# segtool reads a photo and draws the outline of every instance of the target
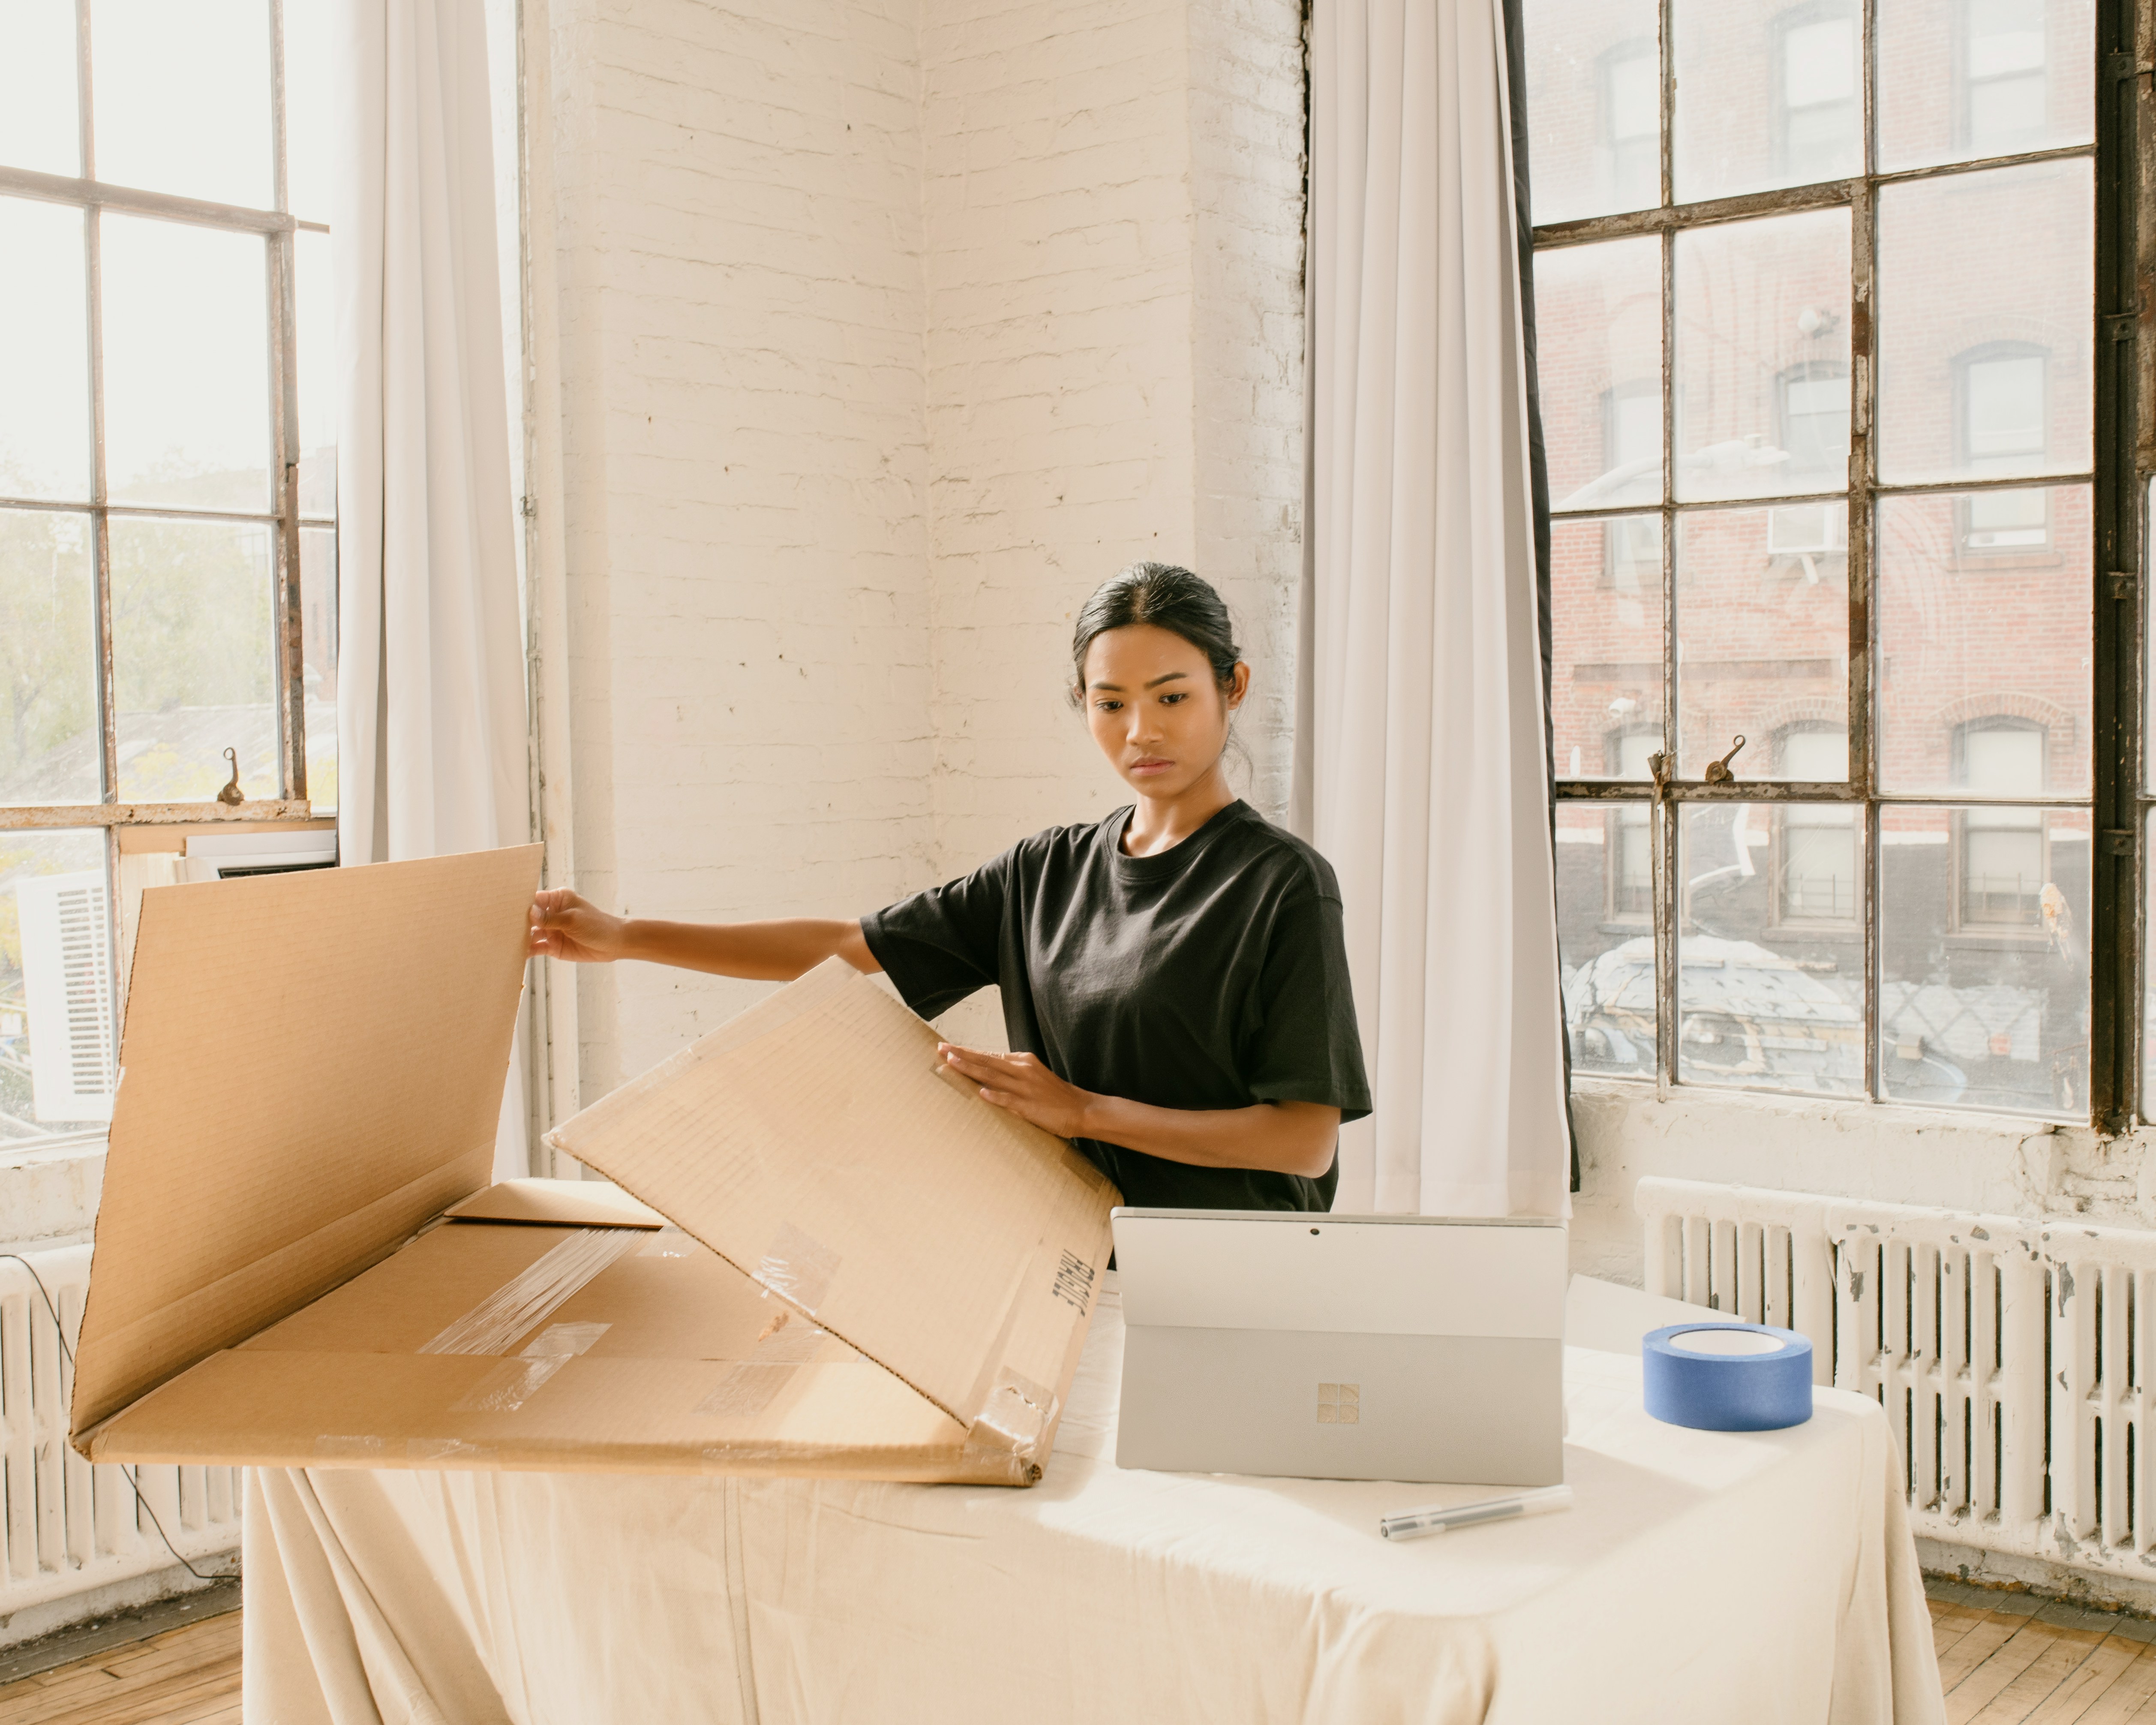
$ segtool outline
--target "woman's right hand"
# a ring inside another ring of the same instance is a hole
[[[605,913],[571,890],[562,889],[536,892],[531,908],[528,952],[572,962],[612,962],[624,956],[626,919]]]

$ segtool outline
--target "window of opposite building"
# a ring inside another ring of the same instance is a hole
[[[1858,65],[1859,28],[1853,8],[1810,5],[1784,13],[1774,21],[1776,153],[1781,175],[1790,182],[1830,179],[1858,170],[1861,155],[1854,147],[1861,83]]]
[[[109,1115],[126,922],[124,855],[177,853],[182,828],[221,811],[218,791],[234,783],[250,816],[275,824],[335,809],[335,423],[327,228],[326,6],[316,0],[210,7],[144,0],[20,0],[0,10],[0,1147],[92,1128]]]
[[[1660,177],[1659,59],[1652,37],[1622,43],[1603,55],[1600,66],[1600,118],[1607,196],[1619,207],[1635,207],[1656,202]]]
[[[2098,113],[2100,30],[2092,0],[1528,0],[1526,13],[1541,405],[1552,457],[1554,724],[1560,805],[1560,935],[1577,1070],[1640,1079],[2120,1121],[2137,1106],[2134,918],[2138,736],[2118,722],[2138,700],[2133,651],[2140,493],[2129,485],[2132,322],[2124,277],[2099,277],[2100,256],[2125,256],[2127,199],[2097,195],[2134,133],[2134,80]],[[1651,198],[1610,175],[1614,67],[1645,64],[1655,44],[1657,177]]]
[[[1994,343],[1957,360],[1958,428],[1966,465],[1974,473],[2015,473],[2041,465],[2048,439],[2048,351],[2023,343]],[[1964,506],[1964,541],[1972,551],[1999,552],[2045,545],[2048,540],[2047,493],[2039,490],[2010,490],[1971,495]]]
[[[1956,21],[1959,36],[1956,69],[1958,118],[1964,147],[1972,157],[1999,157],[2041,146],[2046,137],[2048,105],[2047,7],[2044,0],[1964,0]]]
[[[1861,834],[1854,809],[1845,803],[1792,803],[1776,810],[1779,842],[1774,862],[1778,922],[1782,924],[1855,928],[1859,903]],[[1847,735],[1842,725],[1815,722],[1791,726],[1778,738],[1780,771],[1786,779],[1828,782],[1845,776]]]

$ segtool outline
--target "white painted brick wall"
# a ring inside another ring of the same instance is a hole
[[[1302,319],[1303,56],[1300,9],[1267,0],[1193,0],[1188,11],[1194,221],[1194,513],[1197,567],[1212,578],[1234,608],[1255,675],[1242,730],[1251,762],[1250,801],[1276,819],[1289,802],[1305,449]]]
[[[1259,676],[1245,732],[1260,807],[1285,803],[1301,495],[1301,53],[1293,0],[746,0],[727,10],[675,0],[552,0],[550,145],[556,177],[577,859],[583,891],[638,914],[699,918],[855,913],[961,870],[1043,824],[1095,818],[1127,798],[1063,699],[1071,619],[1096,583],[1140,556],[1193,562],[1235,604]],[[578,975],[583,1094],[593,1097],[740,1007],[757,988],[633,965]],[[968,1034],[991,1034],[992,1002],[963,1016]]]

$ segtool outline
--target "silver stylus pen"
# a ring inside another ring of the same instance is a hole
[[[1567,1485],[1558,1485],[1503,1497],[1484,1500],[1450,1507],[1430,1507],[1380,1518],[1380,1534],[1389,1539],[1415,1538],[1477,1523],[1522,1517],[1570,1507],[1573,1501],[1572,1488]]]

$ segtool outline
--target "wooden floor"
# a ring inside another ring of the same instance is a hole
[[[2156,1621],[2085,1610],[2037,1599],[1935,1582],[1927,1585],[1948,1720],[1958,1725],[2122,1725],[2129,1719],[2156,1725]],[[239,1725],[241,1614],[232,1610],[0,1686],[0,1725]]]
[[[2082,1609],[2022,1594],[2006,1594],[1935,1581],[1927,1586],[1948,1720],[1955,1725],[2009,1725],[2009,1722],[2043,1722],[2043,1725],[2117,1725],[2131,1719],[2156,1725],[2156,1621]]]
[[[241,1614],[232,1612],[172,1630],[0,1686],[0,1725],[240,1725]]]

